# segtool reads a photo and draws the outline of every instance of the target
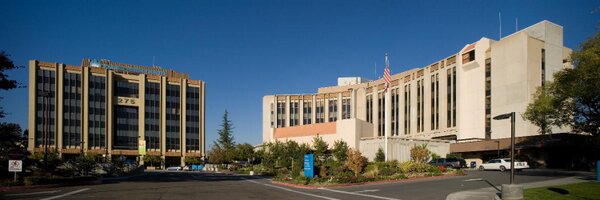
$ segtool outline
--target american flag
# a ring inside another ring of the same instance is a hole
[[[386,52],[385,61],[384,78],[386,84],[385,85],[385,89],[387,90],[391,82],[391,78],[389,66],[388,54]]]

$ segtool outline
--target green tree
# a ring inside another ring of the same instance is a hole
[[[243,143],[245,144],[240,144],[236,145],[235,150],[234,157],[233,155],[234,160],[243,161],[249,161],[254,158],[254,147],[251,145],[247,143]]]
[[[187,157],[184,159],[184,163],[187,165],[194,164],[194,165],[198,164],[202,164],[202,160],[201,158],[196,156],[191,156],[193,157]]]
[[[147,165],[157,167],[155,166],[159,166],[163,163],[163,159],[160,156],[154,155],[144,155],[143,158],[144,163]],[[186,158],[187,160],[187,157]]]
[[[13,61],[8,57],[11,56],[7,54],[3,51],[0,51],[0,89],[3,90],[8,90],[16,88],[18,86],[18,82],[14,80],[10,80],[8,75],[5,72],[8,70],[16,69],[20,67],[14,65]],[[1,106],[0,109],[0,118],[5,118],[6,114]],[[1,101],[2,97],[0,97]]]
[[[374,161],[377,162],[384,162],[385,160],[385,154],[382,148],[379,148],[375,156],[375,157]]]
[[[328,148],[328,144],[319,136],[318,135],[313,138],[313,148],[315,157],[320,159],[316,159],[319,160],[325,159],[325,154]]]
[[[554,74],[554,82],[548,82],[549,87],[539,87],[534,100],[528,107],[523,117],[527,120],[539,126],[542,132],[548,132],[549,125],[566,126],[570,126],[575,132],[584,132],[596,136],[600,136],[600,33],[595,33],[597,34],[583,42],[577,50],[572,53],[571,57],[571,61],[574,66],[572,69],[564,69]],[[542,120],[545,116],[548,120]]]
[[[3,163],[0,166],[0,173],[6,175],[8,170],[7,165],[9,159],[7,155],[9,150],[14,149],[18,149],[24,151],[24,147],[21,141],[21,127],[17,124],[11,123],[7,123],[3,122],[5,123],[0,123],[0,163]]]
[[[332,150],[332,153],[336,160],[341,162],[345,162],[347,159],[347,155],[346,153],[349,148],[346,142],[342,140],[338,140],[334,142],[334,146]]]
[[[86,154],[88,155],[80,156],[76,159],[75,166],[80,172],[80,175],[89,175],[90,172],[98,167],[98,163],[96,161],[97,155],[95,154]]]
[[[552,83],[548,83],[543,86],[539,87],[534,95],[533,100],[527,107],[525,113],[522,114],[522,117],[538,127],[539,127],[539,133],[543,135],[552,133],[551,128],[552,125],[562,126],[560,119],[560,115],[568,113],[564,111],[557,112],[557,109],[561,108],[561,102],[555,99],[553,93],[553,88],[556,85]]]
[[[222,120],[221,129],[218,130],[219,137],[217,141],[216,140],[213,146],[214,147],[219,147],[224,153],[224,159],[222,163],[229,163],[234,159],[235,153],[235,144],[233,135],[232,135],[234,127],[228,117],[228,112],[229,111],[225,110]]]
[[[208,154],[208,158],[210,163],[217,164],[221,164],[226,163],[226,156],[227,158],[226,152],[223,148],[218,145],[213,145],[211,149]]]

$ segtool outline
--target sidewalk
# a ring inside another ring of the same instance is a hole
[[[495,188],[501,189],[500,185],[494,187],[490,187],[473,190],[462,191],[449,194],[446,199],[447,200],[500,200],[501,191],[500,191]],[[585,177],[577,176],[573,176],[571,177],[543,181],[518,184],[523,185],[524,189],[552,186],[570,184],[585,182],[591,181]]]

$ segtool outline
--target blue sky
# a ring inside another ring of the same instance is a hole
[[[218,1],[0,1],[0,50],[6,51],[17,65],[26,66],[29,59],[79,65],[82,58],[103,58],[119,62],[143,65],[157,65],[190,74],[190,78],[203,80],[207,82],[206,105],[206,144],[210,145],[216,137],[223,111],[227,109],[235,126],[234,135],[237,142],[260,143],[262,139],[262,121],[261,104],[263,95],[286,93],[315,93],[318,87],[335,85],[337,77],[348,76],[376,77],[375,62],[378,66],[377,74],[381,74],[385,51],[389,50],[392,73],[425,66],[459,51],[464,45],[485,37],[497,40],[499,35],[498,13],[502,12],[503,36],[515,32],[515,17],[522,28],[546,19],[563,26],[565,46],[575,49],[584,40],[596,33],[600,16],[600,1],[380,1],[298,1],[294,0]],[[1,92],[2,106],[10,115],[0,121],[15,122],[25,128],[27,124],[27,88]],[[8,72],[11,77],[27,85],[27,68]]]

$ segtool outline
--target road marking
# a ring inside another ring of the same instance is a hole
[[[85,188],[81,189],[78,190],[74,191],[73,191],[60,195],[50,197],[42,199],[40,200],[50,200],[59,198],[64,197],[78,193],[89,190],[91,188]]]
[[[333,200],[339,200],[339,199],[323,196],[318,195],[314,194],[308,193],[297,191],[290,189],[273,185],[267,184],[263,184],[266,186],[272,187],[280,189],[287,191],[301,194],[309,196],[316,197],[324,199]]]
[[[400,200],[400,199],[385,197],[373,195],[359,193],[353,192],[344,191],[340,190],[336,190],[324,188],[319,188],[319,189],[327,191],[341,193],[345,194],[349,194],[354,195],[367,197],[379,199],[392,200]]]
[[[481,181],[484,179],[480,178],[477,178],[473,179],[468,179],[464,180],[464,182],[477,181]]]
[[[357,193],[361,193],[374,192],[381,191],[378,189],[368,189],[369,190],[354,191]]]
[[[36,192],[28,193],[12,194],[8,194],[3,196],[26,196],[30,195],[45,194],[50,194],[62,191],[60,190],[53,190],[51,191],[46,191]]]
[[[323,196],[318,195],[309,193],[303,192],[298,191],[283,187],[281,187],[269,184],[264,184],[257,181],[251,180],[250,180],[243,178],[246,181],[257,184],[280,189],[283,190],[296,193],[305,195],[320,198],[330,200],[339,200],[339,199]]]

